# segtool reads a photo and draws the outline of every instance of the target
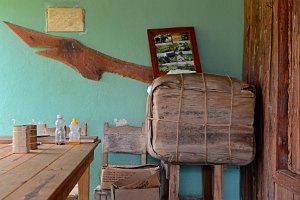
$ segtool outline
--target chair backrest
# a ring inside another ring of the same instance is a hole
[[[144,132],[141,127],[127,126],[121,126],[109,127],[109,125],[107,121],[105,124],[104,122],[104,132],[102,144],[102,165],[103,167],[108,166],[108,154],[109,152],[120,153],[141,154],[141,165],[146,164],[146,136]]]
[[[55,129],[56,129],[55,127],[47,128],[46,124],[42,123],[40,123],[40,135],[47,135],[54,136],[55,134]],[[87,123],[83,122],[85,123],[82,123],[79,129],[79,132],[81,136],[87,136]],[[69,131],[70,133],[70,128],[66,126],[65,128],[66,130],[66,134],[68,137]]]

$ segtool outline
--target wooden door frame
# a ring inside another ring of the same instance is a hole
[[[298,20],[293,18],[299,7],[297,0],[245,0],[245,31],[244,54],[244,80],[250,83],[255,84],[257,88],[256,125],[257,153],[256,159],[251,165],[241,168],[241,195],[243,200],[268,199],[272,200],[275,199],[275,184],[282,186],[297,195],[300,195],[300,176],[293,173],[288,169],[288,135],[289,125],[292,119],[289,115],[289,109],[293,108],[295,103],[295,99],[289,97],[290,92],[295,89],[291,82],[291,77],[300,81],[300,75],[291,73],[291,67],[299,68],[299,51],[293,45],[299,46],[298,41],[299,41]],[[294,63],[295,57],[298,63]],[[296,20],[296,24],[292,23]]]

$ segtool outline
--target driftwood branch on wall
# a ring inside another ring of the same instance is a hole
[[[29,29],[6,22],[4,22],[7,26],[21,38],[29,47],[42,48],[49,48],[49,49],[37,52],[37,54],[52,59],[57,60],[69,66],[73,69],[79,73],[84,77],[88,79],[95,80],[100,80],[103,72],[108,72],[117,74],[122,76],[131,78],[140,81],[144,83],[151,83],[153,78],[152,77],[152,72],[150,67],[143,66],[128,62],[117,59],[92,49],[85,46],[79,42],[73,39],[52,36]]]

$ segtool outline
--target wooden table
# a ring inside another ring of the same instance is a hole
[[[89,177],[90,165],[94,157],[94,150],[100,141],[96,140],[96,142],[77,145],[65,145],[45,144],[39,145],[37,150],[31,150],[30,153],[24,154],[12,154],[12,148],[11,144],[0,144],[0,199],[11,200],[17,200],[22,199],[26,200],[37,199],[43,200],[50,199],[61,200],[66,199],[69,193],[78,181],[79,195],[79,199],[84,200],[89,200]]]

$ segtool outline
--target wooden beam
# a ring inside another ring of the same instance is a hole
[[[271,67],[272,59],[272,51],[274,47],[272,46],[273,34],[273,1],[267,0],[245,0],[245,4],[244,51],[244,56],[243,77],[246,82],[256,86],[256,98],[255,121],[256,156],[255,160],[249,165],[241,167],[241,199],[246,200],[269,199],[273,199],[273,193],[268,191],[274,191],[274,185],[272,182],[272,171],[271,152],[273,148],[272,144],[274,143],[273,138],[272,131],[274,128],[272,121],[274,117],[274,111],[271,100],[274,90],[269,88],[273,87],[272,78],[272,73],[274,73],[275,68]]]
[[[151,67],[148,67],[120,60],[104,54],[98,51],[92,49],[85,46],[79,42],[73,39],[58,37],[49,35],[19,26],[6,22],[4,22],[7,26],[25,42],[29,47],[42,48],[49,48],[49,49],[37,52],[37,54],[52,59],[57,60],[67,65],[79,73],[84,77],[88,79],[95,80],[100,80],[103,73],[106,72],[114,73],[119,75],[137,80],[148,84],[152,82],[152,72]]]
[[[273,160],[274,164],[273,170],[282,169],[288,169],[288,133],[289,119],[288,115],[289,87],[289,71],[290,67],[289,56],[290,51],[289,50],[289,17],[288,0],[284,1],[279,0],[274,3],[275,9],[274,19],[275,17],[274,43],[276,43],[277,48],[273,48],[273,66],[277,66],[274,70],[278,70],[277,75],[274,76],[274,82],[278,84],[277,89],[277,93],[274,97],[273,101],[276,106],[277,103],[277,112],[275,116],[277,130],[276,130],[275,134],[277,138],[276,143],[276,158]]]

